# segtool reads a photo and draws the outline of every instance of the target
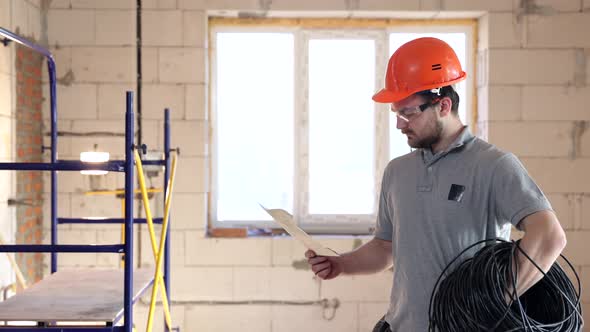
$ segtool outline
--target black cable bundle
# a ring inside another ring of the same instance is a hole
[[[512,271],[511,267],[517,250],[526,257],[542,272],[541,268],[519,247],[519,242],[509,242],[499,239],[479,241],[468,247],[449,263],[437,280],[430,300],[429,315],[429,331],[447,332],[498,331],[551,331],[576,332],[581,331],[583,324],[580,296],[581,286],[579,278],[571,263],[563,256],[561,256],[573,271],[577,281],[577,291],[559,264],[555,263],[541,280],[519,297],[515,293],[518,271]],[[472,257],[462,262],[446,278],[442,279],[449,268],[465,253],[475,247],[488,243]],[[505,293],[507,289],[513,289],[509,306],[505,300]]]

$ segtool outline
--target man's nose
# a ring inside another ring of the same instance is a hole
[[[396,128],[398,129],[402,129],[407,127],[408,125],[408,120],[396,114]]]

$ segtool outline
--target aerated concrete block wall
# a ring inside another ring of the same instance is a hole
[[[517,154],[551,200],[568,235],[566,254],[578,268],[585,288],[590,286],[590,257],[586,254],[590,240],[590,113],[586,102],[590,97],[590,2],[586,0],[423,0],[419,1],[333,0],[266,1],[250,0],[145,0],[143,4],[143,141],[151,147],[161,149],[162,108],[172,108],[173,145],[182,148],[174,204],[172,238],[172,275],[173,319],[185,331],[302,331],[368,331],[386,309],[391,278],[390,272],[368,277],[348,277],[326,282],[317,281],[305,266],[302,246],[288,239],[258,238],[234,239],[206,237],[207,195],[209,191],[208,93],[207,18],[210,11],[284,11],[303,16],[329,16],[344,11],[352,15],[375,14],[385,16],[402,10],[410,18],[477,17],[479,22],[477,60],[478,121],[473,131],[495,144]],[[46,15],[49,46],[56,56],[59,82],[58,95],[60,130],[71,132],[107,131],[112,135],[101,137],[60,137],[60,158],[78,158],[79,152],[97,147],[121,156],[124,106],[124,90],[135,90],[135,0],[54,0],[40,3],[51,5]],[[60,216],[120,216],[120,201],[115,197],[85,195],[90,189],[122,187],[122,176],[110,174],[94,181],[75,173],[60,174]],[[119,240],[119,227],[65,226],[59,239],[63,243],[95,242],[111,243]],[[69,254],[60,259],[60,266],[87,266],[108,267],[118,265],[118,258],[111,255],[81,255]],[[137,240],[142,265],[154,265],[145,228]],[[328,244],[339,251],[351,250],[367,237],[327,239]],[[314,301],[325,299],[339,299],[341,305],[334,310],[316,305],[295,305],[299,301]],[[12,74],[4,65],[0,69],[0,93],[6,94]],[[138,306],[136,319],[144,321],[147,310],[145,306]],[[12,17],[11,25],[30,21],[30,17]],[[590,295],[586,292],[583,298],[585,307],[590,307]],[[258,300],[273,300],[281,303],[247,303]],[[243,304],[213,304],[217,301],[238,302]],[[6,50],[0,50],[0,59],[6,59]],[[10,112],[0,120],[11,121]],[[4,12],[0,10],[0,20],[6,20]]]

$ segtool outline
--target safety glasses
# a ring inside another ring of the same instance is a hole
[[[405,121],[409,122],[415,118],[421,113],[430,107],[436,105],[441,99],[434,99],[433,101],[412,107],[408,107],[399,109],[398,110],[394,109],[392,104],[390,110],[397,115],[396,116]]]

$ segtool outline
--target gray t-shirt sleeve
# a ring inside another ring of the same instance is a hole
[[[500,220],[505,220],[517,227],[520,221],[527,216],[536,212],[544,210],[552,210],[550,203],[544,194],[529,175],[524,167],[515,155],[509,153],[501,157],[498,161],[494,169],[492,176],[492,198],[494,201],[495,211]]]
[[[376,225],[374,236],[379,239],[388,241],[392,241],[393,235],[392,215],[394,212],[390,205],[390,201],[388,198],[388,191],[387,189],[390,184],[389,183],[390,178],[388,175],[390,171],[390,167],[387,167],[384,172],[382,181]]]

